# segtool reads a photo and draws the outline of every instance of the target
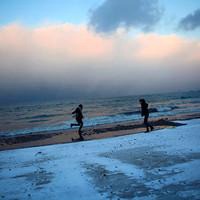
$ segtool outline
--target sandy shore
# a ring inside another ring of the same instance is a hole
[[[70,130],[61,131],[53,132],[44,132],[36,133],[28,135],[24,135],[12,137],[0,137],[0,151],[4,150],[22,148],[48,145],[66,143],[72,142],[72,138],[78,138],[77,129],[72,129]],[[142,119],[137,121],[131,122],[112,123],[114,124],[99,125],[94,127],[90,127],[84,128],[83,133],[85,140],[90,140],[104,138],[113,137],[144,132],[145,129],[142,123]],[[150,120],[155,128],[155,130],[166,128],[172,128],[178,126],[185,125],[182,123],[173,122],[173,121],[180,120],[186,120],[191,119],[200,118],[200,113],[195,113],[197,114],[192,114],[172,116],[167,116],[164,118],[155,118]]]

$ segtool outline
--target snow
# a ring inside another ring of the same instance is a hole
[[[61,199],[130,199],[200,199],[200,173],[199,169],[200,165],[200,119],[181,121],[187,125],[175,128],[165,129],[151,132],[111,138],[67,144],[63,144],[22,149],[5,151],[0,152],[0,199],[38,199],[48,199],[48,200]]]

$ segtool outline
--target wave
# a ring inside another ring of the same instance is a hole
[[[25,120],[38,119],[49,118],[58,116],[62,116],[65,114],[43,114],[41,115],[37,115],[29,117],[20,118],[17,120]]]
[[[9,131],[3,132],[0,134],[0,137],[6,137],[18,135],[25,135],[29,134],[40,133],[42,134],[42,132],[55,131],[59,131],[69,129],[65,124],[61,124],[59,125],[47,126],[35,127],[27,129],[22,129],[13,131]]]
[[[36,123],[49,121],[46,119],[41,119],[39,120],[33,120],[27,121],[30,123]]]
[[[139,109],[138,111],[134,111],[119,113],[122,115],[130,115],[139,114],[140,113]]]
[[[167,112],[180,108],[177,106],[164,106],[166,107],[151,108],[149,108],[149,113],[165,112]],[[120,114],[125,115],[136,115],[141,113],[142,112],[138,109],[137,111],[133,111],[120,113]]]
[[[157,108],[158,112],[167,112],[180,108],[177,106],[167,106],[163,107],[159,107],[158,110]]]
[[[118,123],[126,121],[132,121],[137,120],[141,118],[139,109],[131,112],[125,112],[113,115],[105,116],[100,116],[89,118],[84,118],[84,126],[86,127],[98,125],[103,124]],[[70,129],[70,125],[73,121],[71,119],[70,121],[62,122],[58,124],[41,126],[22,130],[18,130],[1,133],[1,136],[18,135],[30,134],[38,132],[55,131],[60,131]],[[164,106],[166,107],[151,108],[149,109],[150,113],[154,113],[152,115],[152,117],[162,116],[165,113],[170,114],[170,110],[171,111],[178,108],[177,106],[167,106],[169,107]],[[48,121],[48,119],[47,118],[61,115],[63,114],[50,114],[46,115],[37,115],[30,117],[26,117],[23,119],[30,119],[29,123],[34,123],[44,121]]]

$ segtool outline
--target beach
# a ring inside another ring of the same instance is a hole
[[[144,132],[143,117],[141,117],[141,110],[139,102],[140,95],[132,96],[128,96],[104,98],[92,98],[70,100],[70,99],[55,101],[50,100],[42,102],[29,102],[25,103],[0,106],[0,150],[4,150],[29,147],[67,143],[72,142],[72,138],[77,140],[78,136],[78,127],[71,128],[69,124],[77,122],[71,112],[81,103],[83,106],[83,124],[83,136],[86,141],[89,140],[100,139]],[[149,105],[149,110],[150,114],[149,121],[154,125],[155,130],[180,126],[182,124],[174,123],[174,121],[179,120],[195,119],[200,117],[200,91],[187,91],[189,92],[165,93],[163,94],[143,95]]]
[[[200,119],[194,119],[188,120],[175,121],[175,123],[184,125],[157,130],[147,133],[133,134],[96,140],[84,141],[76,143],[61,144],[36,147],[21,149],[0,151],[0,156],[1,160],[0,164],[0,199],[18,199],[22,200],[27,199],[47,199],[51,200],[60,199],[126,199],[199,199],[200,175],[199,171],[200,161],[200,140],[199,135],[200,123]]]
[[[0,151],[4,150],[20,148],[34,147],[39,146],[50,145],[57,144],[68,143],[72,142],[72,138],[75,139],[80,138],[77,132],[77,128],[69,130],[61,131],[57,131],[41,132],[30,134],[18,135],[6,137],[0,137]],[[114,137],[125,135],[140,133],[144,132],[145,128],[142,120],[138,120],[133,122],[131,121],[125,122],[100,125],[95,126],[91,127],[87,127],[83,129],[83,136],[87,142],[87,140],[93,140],[105,138]],[[197,114],[192,114],[172,116],[166,116],[163,118],[153,118],[152,123],[155,129],[156,130],[168,128],[174,128],[178,126],[184,125],[185,124],[180,122],[178,123],[173,121],[180,120],[186,120],[191,119],[200,118],[200,114],[196,113]]]
[[[200,176],[199,172],[200,160],[200,140],[199,136],[200,122],[200,101],[199,94],[184,96],[184,98],[176,97],[172,100],[166,100],[173,97],[169,95],[157,99],[158,96],[148,97],[152,99],[149,122],[154,126],[154,130],[147,133],[138,106],[138,97],[133,102],[133,97],[104,99],[97,103],[93,101],[85,102],[83,136],[85,141],[75,141],[78,137],[78,127],[70,129],[70,123],[76,120],[71,118],[71,112],[65,110],[76,105],[69,102],[60,104],[36,104],[1,108],[1,118],[5,124],[2,123],[0,134],[0,199],[40,200],[45,199],[53,200],[58,199],[84,199],[88,200],[99,199],[149,199],[199,199]],[[128,111],[132,105],[134,111]]]
[[[78,0],[74,1],[58,0],[54,1],[50,0],[0,0],[0,146],[0,200],[188,200],[200,200],[200,64],[200,0],[181,1],[137,0]]]

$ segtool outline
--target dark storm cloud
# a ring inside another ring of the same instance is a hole
[[[144,31],[150,31],[153,27],[159,20],[161,18],[162,12],[158,5],[158,1],[156,0],[105,0],[104,3],[95,9],[91,11],[90,21],[89,22],[89,26],[95,29],[95,31],[100,32],[111,32],[122,26],[126,28],[132,27],[141,29]]]
[[[192,14],[189,14],[185,17],[179,22],[179,26],[178,26],[180,29],[190,31],[188,30],[193,30],[200,27],[200,9],[195,10]]]

